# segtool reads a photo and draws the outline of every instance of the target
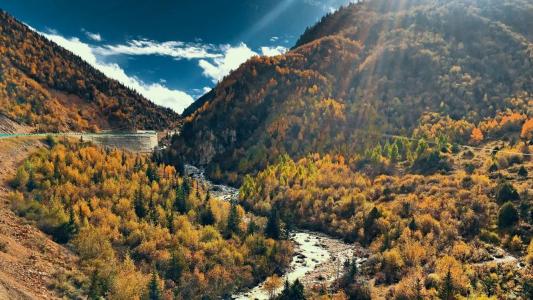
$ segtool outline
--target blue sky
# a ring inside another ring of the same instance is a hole
[[[0,0],[0,7],[48,38],[77,54],[107,75],[138,91],[152,101],[180,112],[196,99],[211,88],[225,75],[253,55],[276,55],[291,47],[307,26],[311,26],[325,14],[348,2],[349,0],[154,0],[95,0],[89,1],[57,0]]]

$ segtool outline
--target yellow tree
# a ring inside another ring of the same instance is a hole
[[[524,124],[521,131],[521,138],[525,140],[525,141],[532,140],[533,140],[533,119],[528,119]]]
[[[265,280],[264,288],[267,292],[269,296],[270,299],[273,299],[275,297],[276,291],[281,285],[282,283],[281,279],[278,275],[274,274],[273,276],[268,277],[266,281]]]

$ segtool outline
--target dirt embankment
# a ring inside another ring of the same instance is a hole
[[[33,130],[33,128],[28,126],[21,125],[2,114],[0,112],[0,134],[2,133],[6,133],[10,134],[15,133],[31,133]]]
[[[70,270],[76,267],[76,258],[69,250],[53,241],[34,226],[26,222],[23,218],[19,217],[12,212],[7,198],[10,191],[8,181],[14,174],[16,169],[30,153],[45,145],[37,138],[17,138],[6,140],[0,140],[0,281],[0,300],[9,299],[56,299],[57,295],[49,286],[56,272]]]

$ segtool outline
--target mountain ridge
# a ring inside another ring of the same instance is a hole
[[[1,37],[0,42],[2,79],[0,92],[2,96],[1,112],[23,124],[35,127],[37,131],[46,131],[87,130],[94,131],[104,129],[166,129],[177,121],[178,115],[170,109],[159,107],[136,92],[126,87],[117,81],[106,77],[103,73],[95,69],[79,57],[35,32],[2,10],[0,16]]]
[[[182,158],[203,165],[216,165],[212,171],[218,167],[235,175],[256,171],[275,161],[280,154],[287,153],[298,158],[309,152],[349,151],[366,148],[354,145],[363,138],[353,132],[353,127],[363,131],[377,131],[410,136],[422,125],[424,113],[438,113],[442,119],[448,116],[454,121],[466,120],[473,127],[508,110],[530,114],[529,103],[533,87],[533,48],[529,28],[515,20],[525,20],[528,25],[533,17],[530,3],[518,0],[501,2],[492,0],[466,1],[435,1],[427,0],[405,1],[403,7],[391,7],[394,1],[376,0],[349,5],[330,15],[304,33],[294,48],[286,54],[272,58],[260,57],[252,58],[222,80],[213,91],[198,100],[195,112],[187,111],[181,136],[176,138],[174,147],[169,154],[172,159]]]

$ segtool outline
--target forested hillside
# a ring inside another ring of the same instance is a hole
[[[304,33],[294,49],[282,56],[253,58],[229,75],[210,93],[199,99],[194,112],[189,111],[180,137],[176,139],[170,155],[175,160],[182,156],[188,161],[211,166],[211,174],[230,182],[239,182],[242,174],[256,171],[275,161],[280,154],[287,153],[293,157],[303,157],[309,152],[363,153],[368,145],[376,145],[369,133],[391,133],[409,136],[436,123],[463,126],[461,137],[457,139],[446,130],[440,133],[453,141],[468,142],[472,129],[485,122],[516,113],[531,117],[532,112],[533,70],[532,32],[533,6],[530,2],[517,0],[441,1],[394,1],[376,0],[350,5],[328,16]]]
[[[89,65],[80,58],[43,37],[19,22],[5,12],[0,11],[0,112],[17,122],[34,127],[40,132],[65,131],[96,131],[102,129],[119,129],[124,130],[136,128],[147,129],[163,129],[176,122],[178,116],[173,111],[157,106],[136,92],[109,78]]]
[[[33,222],[60,244],[69,243],[80,259],[79,268],[71,267],[73,271],[57,274],[50,288],[72,299],[86,295],[91,299],[163,299],[218,299],[229,296],[239,289],[251,286],[275,272],[281,272],[289,263],[293,248],[289,241],[268,239],[262,232],[266,219],[245,213],[239,205],[213,198],[198,181],[179,176],[172,166],[158,165],[146,157],[116,150],[110,151],[87,144],[64,142],[58,143],[49,138],[50,149],[43,149],[30,156],[18,170],[12,184],[17,190],[10,195],[11,204],[15,212]]]

